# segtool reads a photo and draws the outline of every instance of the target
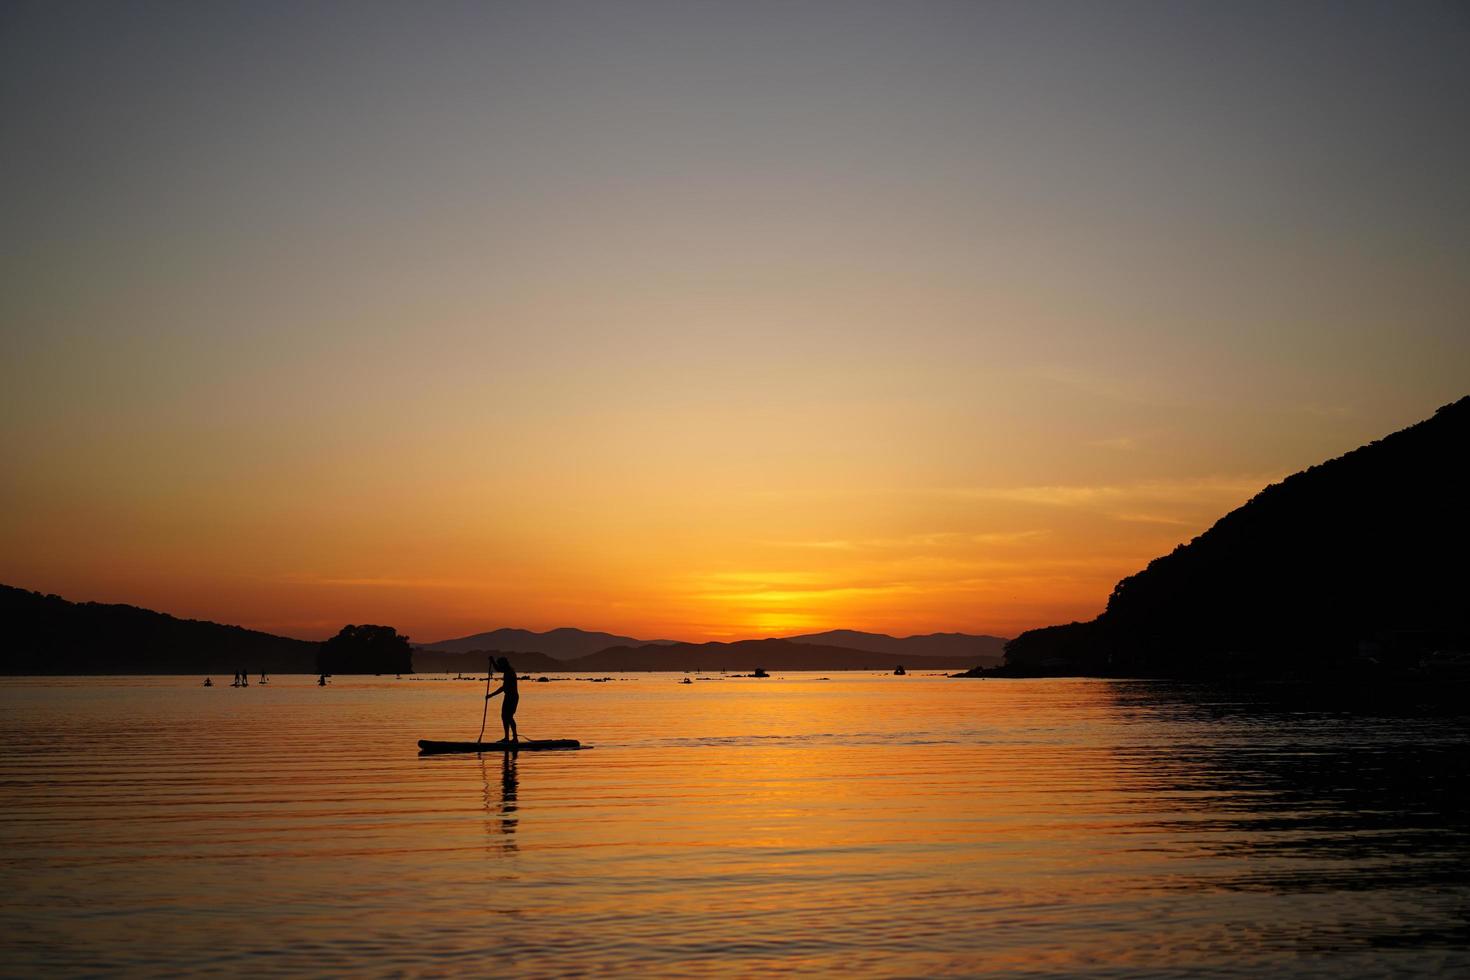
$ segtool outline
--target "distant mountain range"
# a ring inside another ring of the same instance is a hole
[[[967,655],[905,656],[780,639],[761,639],[730,642],[645,644],[640,646],[617,646],[574,659],[559,660],[537,652],[503,652],[520,674],[559,671],[595,673],[617,671],[659,671],[750,672],[760,667],[769,670],[893,670],[900,665],[911,671],[962,669],[975,666],[975,660]],[[483,672],[489,651],[454,653],[419,649],[415,654],[415,668],[420,671],[444,671]]]
[[[0,654],[0,674],[151,674],[316,673],[322,644],[211,622],[179,619],[166,614],[127,605],[71,602],[60,597],[0,585],[0,614],[8,633]],[[695,644],[664,640],[646,642],[612,634],[565,628],[539,633],[516,629],[502,629],[419,647],[413,651],[413,668],[422,672],[449,670],[483,672],[490,652],[506,653],[520,672],[651,670],[726,670],[748,672],[756,668],[791,670],[892,669],[901,664],[912,670],[965,668],[985,664],[996,638],[943,634],[903,639],[844,630],[795,638]],[[862,646],[848,646],[823,639],[843,639]]]
[[[545,655],[556,660],[570,661],[616,647],[635,649],[651,645],[687,648],[695,645],[673,640],[647,640],[570,628],[561,628],[539,633],[522,629],[503,628],[460,638],[416,646],[421,653],[416,663],[448,663],[442,659],[424,660],[421,652],[457,654],[479,651]],[[947,663],[957,661],[969,666],[992,666],[1001,663],[1005,638],[957,633],[940,633],[899,638],[888,635],[846,630],[833,630],[827,632],[779,638],[791,644],[812,645],[881,654],[887,659],[941,658]]]
[[[1006,645],[1007,671],[1020,674],[1096,674],[1122,676],[1288,675],[1305,678],[1421,672],[1470,674],[1470,498],[1465,475],[1470,449],[1470,396],[1439,409],[1433,417],[1268,487],[1202,534],[1117,584],[1103,613],[1094,620],[1026,631]]]
[[[640,646],[648,644],[665,644],[677,642],[670,640],[644,640],[613,634],[566,627],[541,632],[512,628],[502,628],[458,638],[428,644],[416,645],[416,649],[446,653],[464,653],[478,650],[544,654],[555,659],[570,659],[580,657],[615,646]]]
[[[964,660],[972,664],[988,665],[1001,663],[1006,639],[1001,637],[958,633],[938,633],[897,638],[886,634],[878,634],[847,630],[832,630],[826,632],[785,637],[789,642],[820,645],[873,652],[900,658],[933,657]]]

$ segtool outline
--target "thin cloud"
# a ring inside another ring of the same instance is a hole
[[[977,533],[956,531],[938,532],[925,532],[899,536],[841,539],[795,540],[768,540],[760,542],[764,545],[797,549],[842,551],[905,549],[931,547],[950,547],[993,544],[1012,544],[1033,540],[1048,535],[1050,531],[1043,529],[1027,529],[1018,531]]]
[[[1132,512],[1109,512],[1106,516],[1114,520],[1127,523],[1154,524],[1159,525],[1188,527],[1196,525],[1198,522],[1163,514]]]
[[[362,588],[462,589],[482,588],[484,583],[470,580],[400,577],[335,577],[304,574],[283,575],[279,580],[298,585]]]
[[[777,589],[731,592],[716,592],[697,594],[693,598],[731,603],[785,603],[853,596],[874,596],[925,591],[909,583],[896,583],[887,585],[814,587],[795,589]]]
[[[1014,487],[948,488],[935,492],[961,498],[996,500],[1060,507],[1096,507],[1126,501],[1149,501],[1161,503],[1193,504],[1223,500],[1243,500],[1263,489],[1280,476],[1227,476],[1165,481],[1147,481],[1129,484],[1073,485],[1045,485]]]

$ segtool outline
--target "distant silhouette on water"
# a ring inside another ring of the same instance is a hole
[[[502,672],[501,686],[486,694],[487,701],[498,694],[504,694],[501,713],[505,741],[519,740],[514,716],[519,702],[517,676],[506,658],[500,657],[492,661],[493,666]]]

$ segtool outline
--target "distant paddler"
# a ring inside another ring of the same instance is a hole
[[[492,658],[491,665],[502,672],[502,681],[501,686],[486,694],[486,702],[498,694],[504,694],[501,713],[505,741],[518,741],[518,734],[514,717],[518,704],[519,697],[518,693],[517,676],[506,658]],[[481,736],[483,739],[483,723]]]

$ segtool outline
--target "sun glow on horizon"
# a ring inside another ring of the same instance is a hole
[[[0,583],[307,637],[378,621],[426,642],[502,626],[578,626],[646,638],[736,638],[837,628],[1001,634],[1098,614],[1117,580],[1195,535],[1271,481],[1406,426],[1461,395],[1470,370],[1469,129],[1462,124],[1470,70],[1457,13],[1431,5],[1334,9],[1276,4],[1149,8],[1147,32],[1127,4],[567,4],[100,6],[34,5],[0,29],[4,100],[0,336]]]
[[[557,551],[570,543],[562,533],[539,539],[524,525],[506,528],[472,511],[437,518],[460,528],[460,537],[415,521],[378,527],[376,548],[364,549],[354,522],[341,531],[348,557],[332,568],[320,558],[333,550],[317,539],[300,552],[318,558],[314,570],[255,571],[183,589],[167,568],[135,569],[125,582],[91,572],[92,581],[21,584],[81,600],[120,601],[307,638],[330,636],[343,622],[384,621],[425,642],[508,625],[541,630],[570,625],[651,639],[729,640],[848,628],[887,633],[972,632],[1011,636],[1025,628],[1097,614],[1116,580],[1201,530],[1271,480],[1258,477],[1121,485],[884,492],[869,490],[795,494],[739,493],[719,501],[684,501],[681,516],[672,500],[622,504],[618,527],[580,530],[574,555]],[[262,560],[252,538],[220,542],[235,567]],[[324,530],[314,525],[296,529],[306,539]],[[514,531],[520,543],[512,549],[503,539]]]

